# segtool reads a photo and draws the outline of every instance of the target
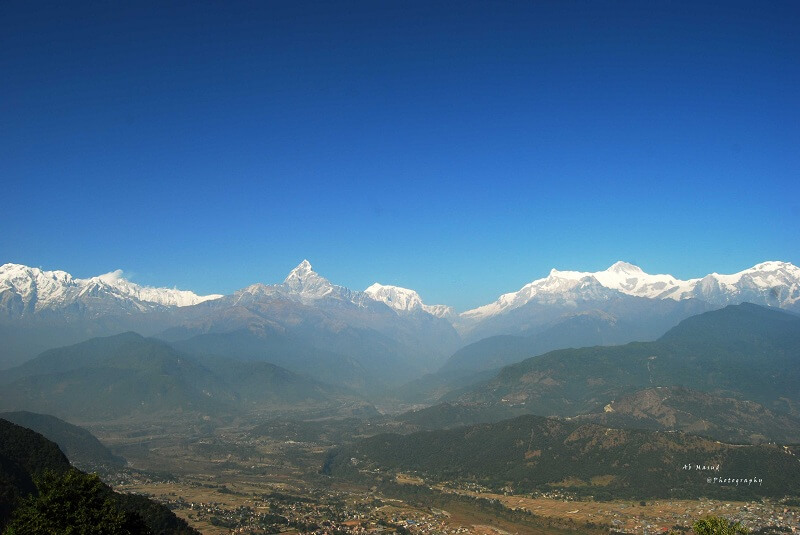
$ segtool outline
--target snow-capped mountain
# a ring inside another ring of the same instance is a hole
[[[227,332],[225,343],[218,346],[215,354],[224,354],[246,346],[245,355],[249,358],[262,353],[263,348],[280,347],[280,358],[295,355],[296,359],[282,360],[278,364],[293,371],[322,374],[314,376],[321,380],[331,380],[352,386],[352,381],[376,386],[412,378],[415,374],[436,369],[458,346],[461,340],[450,322],[421,310],[417,315],[396,310],[365,292],[352,290],[335,284],[314,271],[310,263],[306,259],[290,272],[281,284],[255,284],[213,301],[175,311],[170,318],[174,327],[159,336],[176,343],[193,339],[202,347],[210,347],[210,338]],[[330,357],[327,364],[297,354],[292,347],[313,347],[311,354]],[[343,367],[337,372],[332,369],[330,358],[350,362],[354,369]]]
[[[502,295],[494,302],[460,314],[460,320],[466,322],[479,322],[487,318],[506,313],[534,301],[541,303],[568,303],[575,300],[603,300],[611,297],[610,292],[619,292],[630,296],[680,301],[695,298],[717,307],[745,302],[788,309],[800,308],[800,269],[791,263],[771,261],[759,264],[753,267],[731,275],[710,274],[702,278],[683,280],[664,274],[648,275],[640,267],[624,262],[617,262],[604,271],[595,272],[563,271],[553,269],[547,277],[536,280],[524,286],[518,291]]]
[[[398,313],[421,311],[437,318],[449,318],[455,316],[455,312],[451,307],[443,305],[425,305],[416,291],[394,286],[374,284],[362,292],[334,284],[314,271],[312,266],[308,260],[304,260],[291,271],[281,284],[255,284],[236,292],[235,296],[239,299],[249,300],[254,298],[279,297],[290,299],[308,305],[313,305],[323,300],[336,300],[349,302],[361,308],[373,306],[377,303],[382,303]]]
[[[375,283],[363,292],[339,286],[315,272],[306,259],[277,284],[254,284],[228,295],[200,295],[176,289],[142,287],[125,279],[121,270],[81,280],[63,271],[48,271],[16,264],[0,265],[0,367],[21,362],[46,349],[130,330],[175,342],[194,340],[198,347],[210,346],[215,336],[227,337],[216,341],[216,354],[238,348],[237,358],[258,355],[285,358],[280,364],[295,371],[315,370],[322,377],[334,377],[344,385],[353,376],[359,384],[408,379],[415,374],[433,370],[464,344],[497,335],[535,336],[539,349],[563,348],[578,344],[601,344],[653,340],[688,316],[742,301],[800,311],[800,269],[786,262],[766,262],[732,275],[711,274],[697,279],[681,280],[669,275],[652,275],[631,264],[619,262],[600,272],[557,271],[498,298],[495,302],[457,315],[448,305],[426,305],[415,290]],[[332,374],[338,363],[350,363],[341,377]],[[292,360],[314,353],[319,361]]]
[[[416,291],[396,286],[375,283],[363,291],[373,299],[384,303],[395,310],[402,312],[412,312],[420,310],[437,317],[442,318],[450,318],[455,316],[455,312],[453,308],[445,305],[426,305]]]
[[[362,307],[372,304],[373,300],[363,292],[354,291],[342,286],[336,285],[314,271],[312,266],[308,260],[303,260],[299,265],[292,269],[283,282],[276,284],[270,284],[256,283],[234,293],[235,302],[243,304],[253,300],[276,298],[288,299],[293,301],[312,306],[324,301],[344,301]]]
[[[747,302],[795,310],[800,309],[800,268],[788,262],[771,261],[759,264],[749,269],[730,275],[710,274],[705,277],[691,281],[693,285],[690,296],[699,298],[719,306]]]
[[[323,298],[327,296],[349,296],[350,292],[343,287],[334,285],[327,279],[316,273],[308,260],[304,260],[288,274],[280,288],[290,295],[294,295],[306,300],[314,300]]]
[[[121,270],[85,279],[75,278],[65,271],[47,271],[22,265],[9,263],[0,266],[0,308],[7,316],[16,317],[28,316],[48,312],[89,310],[99,315],[119,312],[146,311],[156,306],[169,307],[182,307],[221,297],[217,295],[199,296],[190,291],[140,286],[123,278]]]
[[[570,304],[579,299],[597,301],[607,300],[612,290],[602,284],[595,278],[587,274],[582,274],[578,272],[559,272],[553,268],[548,277],[534,281],[524,286],[519,291],[501,295],[495,302],[461,313],[460,319],[470,321],[478,321],[514,310],[534,301],[540,302],[544,304]]]

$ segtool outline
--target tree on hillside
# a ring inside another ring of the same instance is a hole
[[[741,525],[741,522],[732,522],[722,517],[711,516],[697,521],[693,524],[693,531],[698,535],[744,535],[749,533],[749,529]]]
[[[62,473],[46,470],[35,481],[39,495],[28,496],[14,512],[11,521],[5,530],[5,535],[30,535],[62,533],[86,534],[136,535],[150,532],[139,516],[120,510],[109,488],[103,484],[97,475],[85,473],[72,469]]]

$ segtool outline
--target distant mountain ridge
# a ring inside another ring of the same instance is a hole
[[[191,291],[141,286],[124,279],[120,270],[85,279],[75,278],[65,271],[45,271],[38,268],[9,263],[0,266],[0,313],[21,316],[59,311],[74,312],[82,311],[96,315],[118,312],[147,311],[155,306],[172,307],[190,306],[222,296],[218,295],[199,296]]]
[[[366,289],[365,293],[375,300],[382,301],[395,310],[406,312],[414,312],[420,310],[437,317],[450,319],[456,315],[455,310],[451,307],[444,305],[426,305],[416,291],[396,286],[375,283]]]
[[[353,361],[353,370],[366,369],[368,377],[350,376],[347,384],[375,383],[380,377],[401,381],[423,371],[433,371],[460,345],[459,336],[449,322],[421,309],[416,312],[399,311],[361,291],[355,291],[332,283],[314,271],[310,263],[305,259],[279,284],[254,284],[226,296],[194,296],[191,301],[173,303],[165,298],[159,303],[141,301],[121,291],[135,286],[122,279],[110,277],[90,279],[91,284],[80,283],[65,272],[50,272],[14,265],[4,271],[10,280],[0,279],[0,337],[5,343],[0,350],[0,367],[18,364],[47,349],[76,343],[93,337],[114,335],[126,331],[135,331],[147,336],[158,336],[170,341],[186,340],[198,335],[248,332],[274,347],[274,340],[299,341],[318,355],[339,355],[336,359]],[[319,361],[311,367],[321,371],[325,366]],[[255,351],[262,356],[270,351]]]
[[[353,399],[352,395],[334,386],[322,384],[266,362],[245,362],[231,359],[194,357],[178,351],[165,342],[129,332],[109,337],[91,339],[76,345],[49,350],[20,366],[4,371],[0,379],[3,394],[0,398],[0,410],[16,411],[25,410],[44,413],[79,422],[107,421],[123,417],[156,417],[179,414],[200,414],[214,417],[261,409],[266,407],[335,406]]]
[[[311,347],[320,355],[324,353],[344,362],[356,373],[365,372],[366,376],[353,375],[345,383],[352,385],[365,381],[380,389],[387,382],[396,384],[424,372],[437,369],[460,344],[460,337],[447,320],[422,311],[411,313],[395,310],[382,301],[373,299],[365,292],[351,290],[334,284],[314,271],[310,263],[304,259],[280,284],[255,284],[219,299],[173,311],[171,322],[176,326],[156,335],[174,343],[203,335],[238,332],[240,340],[232,341],[230,348],[238,353],[237,358],[261,359],[265,353],[253,348],[250,356],[242,355],[242,346],[253,346],[254,339],[261,339],[265,347],[281,340]],[[318,363],[311,363],[311,368],[320,370],[326,367]],[[280,364],[293,368],[288,360],[280,357]],[[329,377],[339,383],[339,373]]]
[[[788,262],[768,261],[731,275],[710,274],[696,279],[680,280],[670,275],[659,274],[655,275],[647,274],[638,266],[619,261],[603,271],[595,272],[563,271],[553,269],[547,277],[533,281],[516,292],[501,295],[495,302],[461,313],[460,317],[466,321],[475,321],[506,312],[522,306],[535,299],[542,301],[581,298],[603,299],[607,294],[606,290],[615,290],[627,295],[655,299],[671,299],[675,300],[700,299],[718,307],[747,301],[759,304],[781,308],[797,308],[800,304],[800,268]]]
[[[4,264],[0,271],[0,369],[17,365],[45,350],[99,337],[132,331],[178,343],[197,336],[241,333],[247,339],[235,341],[235,355],[215,350],[215,355],[273,362],[300,373],[301,360],[279,355],[277,347],[299,342],[316,361],[305,360],[316,373],[330,367],[319,359],[332,356],[352,370],[330,376],[335,383],[353,386],[372,384],[377,392],[436,371],[464,344],[503,334],[524,337],[510,353],[484,356],[475,351],[452,358],[449,366],[481,371],[548,350],[583,345],[609,344],[653,340],[684,319],[702,312],[745,301],[775,308],[800,311],[800,269],[787,262],[765,262],[733,275],[714,274],[684,282],[667,275],[650,275],[633,265],[619,261],[603,272],[552,271],[548,277],[531,282],[516,292],[503,295],[496,302],[458,315],[447,305],[427,305],[415,290],[375,283],[362,292],[337,285],[315,272],[305,259],[278,284],[253,284],[228,295],[199,296],[189,291],[139,286],[124,279],[120,271],[80,280],[62,271],[46,271],[16,264]]]
[[[800,268],[788,262],[768,261],[730,275],[714,273],[695,279],[681,280],[667,274],[648,274],[639,267],[619,260],[605,270],[596,272],[564,271],[552,269],[548,276],[527,284],[517,291],[501,295],[496,301],[458,314],[462,321],[472,321],[503,313],[526,304],[535,298],[552,300],[562,296],[568,300],[575,297],[603,299],[605,290],[616,290],[627,295],[652,299],[700,299],[716,306],[748,302],[781,308],[800,308]],[[140,310],[148,304],[170,307],[184,307],[220,298],[221,294],[199,295],[187,290],[140,286],[125,279],[121,270],[85,279],[76,278],[64,271],[48,271],[18,264],[8,263],[0,266],[0,311],[29,313],[69,307],[84,300],[109,297],[138,304]],[[366,297],[386,304],[396,311],[421,310],[438,317],[456,317],[455,309],[446,305],[426,305],[416,291],[397,286],[375,283],[362,292],[336,285],[316,273],[308,260],[304,260],[279,284],[256,283],[233,294],[277,293],[306,302],[332,296],[359,303]]]
[[[452,394],[465,403],[498,403],[524,407],[532,413],[569,417],[601,410],[605,405],[642,389],[677,386],[725,397],[753,401],[770,410],[800,417],[800,320],[799,316],[782,311],[746,303],[708,312],[688,318],[654,342],[637,342],[616,346],[563,349],[532,357],[504,368],[491,380]]]

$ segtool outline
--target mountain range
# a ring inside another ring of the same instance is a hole
[[[15,264],[0,265],[0,368],[18,365],[48,349],[77,343],[90,338],[134,331],[145,336],[159,338],[196,354],[274,363],[293,372],[349,387],[379,392],[440,370],[467,373],[497,368],[555,349],[654,340],[684,319],[706,311],[745,301],[791,311],[800,311],[800,269],[787,262],[765,262],[733,275],[712,274],[685,282],[668,275],[650,275],[630,263],[618,262],[601,272],[557,271],[523,286],[519,291],[502,295],[495,302],[460,314],[445,305],[427,305],[414,290],[375,283],[362,292],[339,286],[315,272],[305,259],[280,284],[254,284],[228,295],[198,295],[185,290],[144,287],[124,279],[120,271],[80,280],[62,271],[48,271]]]
[[[450,379],[439,385],[443,399],[452,402],[395,418],[402,428],[422,429],[494,421],[522,414],[548,415],[618,427],[690,432],[718,440],[742,443],[797,442],[800,438],[800,317],[792,313],[745,303],[688,317],[655,341],[555,350],[498,369],[475,372],[441,370],[436,377]],[[0,375],[0,410],[44,412],[86,424],[119,421],[224,420],[241,415],[298,414],[307,410],[347,416],[377,415],[370,402],[396,406],[395,392],[343,386],[338,378],[347,373],[368,375],[355,360],[337,373],[340,355],[313,350],[312,346],[293,346],[291,339],[278,339],[273,346],[248,331],[227,333],[208,333],[170,343],[129,332],[50,350]],[[413,384],[425,384],[424,378],[398,390],[408,390],[407,403],[432,403],[438,396],[422,397]],[[307,368],[295,373],[289,367]]]
[[[44,271],[38,268],[15,264],[5,264],[0,267],[0,312],[10,318],[52,313],[96,316],[126,312],[142,312],[159,307],[178,307],[194,305],[204,301],[221,297],[221,295],[199,296],[190,291],[164,288],[142,287],[123,278],[121,270],[85,279],[75,278],[63,271]]]
[[[699,299],[717,307],[746,302],[787,309],[800,309],[800,268],[788,262],[768,261],[736,273],[727,275],[712,273],[700,278],[681,280],[667,274],[647,274],[639,267],[619,260],[604,271],[590,272],[552,270],[547,277],[535,280],[515,292],[503,294],[495,302],[460,313],[445,305],[426,305],[416,291],[396,286],[375,283],[362,292],[335,285],[315,272],[308,260],[304,260],[291,271],[282,284],[255,284],[235,293],[239,295],[256,292],[277,293],[309,303],[328,296],[363,304],[365,297],[381,302],[398,312],[420,311],[434,316],[451,319],[455,324],[466,325],[519,308],[533,301],[568,302],[577,299],[602,299],[609,294],[602,290],[614,290],[629,296],[680,301],[690,299]],[[201,296],[186,290],[140,286],[125,279],[121,270],[85,279],[75,278],[63,271],[49,271],[17,264],[8,263],[0,266],[0,312],[8,318],[58,311],[77,314],[100,315],[125,311],[144,311],[158,307],[185,307],[224,297],[219,294]]]
[[[492,379],[449,394],[449,397],[465,402],[523,406],[532,413],[568,417],[600,411],[605,407],[614,411],[614,401],[643,389],[678,386],[723,397],[756,402],[770,410],[799,417],[800,381],[800,316],[745,303],[689,317],[654,342],[635,342],[618,346],[563,349],[532,357],[504,368]]]

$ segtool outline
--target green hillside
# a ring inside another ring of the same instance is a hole
[[[800,494],[800,463],[795,455],[778,446],[734,446],[686,434],[614,429],[528,415],[496,423],[401,435],[391,434],[378,435],[330,452],[323,469],[327,473],[341,477],[390,477],[397,472],[411,472],[424,477],[427,482],[476,483],[498,491],[510,487],[516,492],[547,491],[557,489],[598,498],[696,497],[707,496],[727,499]]]
[[[675,323],[667,323],[662,330],[643,328],[634,322],[622,320],[613,315],[597,311],[586,311],[575,315],[559,318],[549,325],[535,329],[528,335],[497,335],[488,337],[467,345],[454,353],[441,368],[441,372],[474,371],[490,370],[513,364],[534,356],[558,349],[620,344],[636,340],[653,340]]]
[[[656,387],[638,391],[615,400],[599,412],[575,417],[581,421],[597,423],[604,426],[664,430],[674,429],[726,442],[741,443],[760,443],[772,441],[784,444],[800,444],[800,418],[769,410],[757,403],[718,396],[679,387]]]
[[[726,397],[755,401],[772,410],[800,415],[796,404],[800,399],[800,317],[750,304],[742,304],[688,318],[655,342],[637,343],[611,347],[594,347],[554,351],[504,368],[492,379],[451,396],[464,402],[499,403],[524,407],[533,414],[568,416],[601,411],[605,405],[618,398],[646,388],[678,386]]]

